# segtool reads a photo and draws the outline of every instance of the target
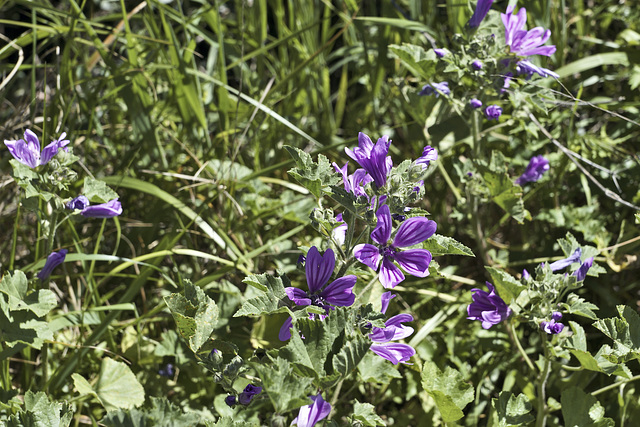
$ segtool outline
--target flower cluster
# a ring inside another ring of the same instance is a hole
[[[529,163],[524,173],[520,177],[516,179],[515,183],[522,186],[524,184],[530,182],[537,182],[550,168],[549,161],[541,155],[531,158]]]
[[[558,322],[562,317],[562,313],[555,311],[552,314],[552,318],[549,322],[545,321],[541,322],[540,326],[542,330],[543,330],[548,334],[557,334],[561,333],[565,326],[564,324]]]
[[[228,406],[232,407],[238,404],[245,406],[249,405],[255,396],[262,392],[262,387],[256,386],[252,384],[248,384],[244,389],[237,397],[234,395],[229,395],[225,398],[225,402]]]
[[[410,322],[414,320],[410,314],[398,314],[385,321],[385,328],[374,327],[369,337],[375,344],[370,345],[370,350],[380,356],[396,365],[399,363],[406,363],[415,353],[415,349],[407,344],[397,343],[391,343],[391,341],[396,341],[408,337],[413,333],[414,329],[402,324],[404,322]],[[382,306],[381,313],[386,313],[390,300],[396,296],[386,291],[382,296]]]
[[[500,323],[508,318],[511,314],[511,310],[505,302],[496,294],[494,286],[490,282],[486,282],[489,292],[479,289],[472,289],[472,298],[473,302],[469,305],[467,310],[468,314],[468,319],[481,321],[483,329],[488,329]]]

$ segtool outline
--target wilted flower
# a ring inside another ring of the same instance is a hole
[[[496,120],[501,116],[502,112],[502,108],[497,105],[494,104],[487,106],[484,112],[485,116],[490,120]]]
[[[438,48],[434,48],[433,50],[437,57],[439,58],[443,58],[447,53],[448,52],[444,49]]]
[[[21,163],[31,168],[35,168],[40,165],[45,165],[57,154],[60,148],[63,148],[71,142],[64,139],[67,133],[62,133],[60,137],[49,144],[41,151],[40,143],[35,133],[28,129],[24,132],[24,139],[14,140],[5,140],[4,142],[12,156]]]
[[[102,218],[111,218],[122,214],[122,207],[120,203],[117,198],[106,203],[95,205],[86,206],[80,213],[85,217]]]
[[[549,162],[547,159],[540,155],[532,157],[524,173],[520,177],[516,179],[515,183],[518,185],[522,185],[529,182],[536,182],[550,169]]]
[[[590,257],[585,260],[574,274],[576,277],[578,282],[583,281],[586,277],[588,270],[592,267],[593,263],[593,257]]]
[[[469,101],[470,106],[474,109],[476,109],[482,107],[483,103],[478,99],[474,98]]]
[[[506,43],[510,48],[511,51],[517,55],[522,56],[540,55],[549,56],[553,54],[556,50],[556,46],[542,46],[549,38],[551,33],[549,29],[545,31],[541,26],[528,31],[525,28],[527,17],[525,8],[521,8],[515,16],[513,13],[515,5],[507,6],[506,14],[501,14],[502,20],[505,27],[505,35]]]
[[[66,208],[70,210],[81,210],[87,207],[90,203],[88,199],[88,198],[83,195],[81,195],[77,197],[66,203]]]
[[[562,317],[562,314],[559,312],[552,312],[552,320],[548,322],[546,321],[541,322],[540,326],[546,333],[551,334],[559,334],[564,329],[565,325],[558,322]]]
[[[471,65],[473,69],[477,71],[481,70],[483,66],[482,62],[478,60],[474,60]]]
[[[545,68],[534,65],[530,61],[526,60],[521,60],[516,63],[516,69],[517,73],[521,74],[525,74],[527,79],[530,79],[534,73],[539,75],[542,77],[552,77],[558,79],[560,76],[556,73],[552,71]]]
[[[450,90],[448,86],[448,82],[443,82],[439,83],[435,83],[429,84],[424,85],[418,95],[422,96],[435,94],[437,98],[441,94],[448,95],[450,94]]]
[[[432,146],[427,145],[423,150],[422,156],[417,159],[414,163],[421,165],[423,170],[427,168],[431,161],[436,161],[438,157],[438,153],[436,149],[431,147]]]
[[[332,249],[326,249],[324,256],[320,254],[316,246],[312,246],[308,252],[305,265],[305,269],[309,291],[305,292],[301,289],[290,287],[284,288],[288,298],[296,304],[302,306],[313,305],[324,309],[327,314],[331,306],[351,306],[355,300],[355,296],[352,291],[357,279],[355,275],[348,275],[337,279],[325,287],[335,268],[335,255]],[[290,316],[285,322],[280,330],[279,336],[280,340],[285,341],[291,337],[290,330],[292,320]]]
[[[330,404],[324,401],[320,393],[316,396],[308,396],[314,402],[310,405],[302,406],[299,411],[298,416],[293,420],[292,425],[295,424],[299,427],[313,427],[318,422],[328,416],[332,408]]]
[[[562,269],[567,267],[572,264],[580,261],[582,253],[582,248],[577,248],[569,257],[554,262],[549,265],[550,269],[555,272]]]
[[[511,310],[508,306],[495,292],[495,288],[490,282],[486,282],[490,292],[479,289],[472,289],[473,294],[472,297],[473,302],[469,305],[467,310],[468,314],[468,319],[482,321],[482,327],[488,330],[491,326],[496,325],[505,320],[510,316]]]
[[[262,393],[262,387],[256,386],[252,384],[248,384],[243,391],[238,397],[238,402],[243,405],[249,405],[252,399],[258,394]]]
[[[492,4],[494,0],[478,0],[476,7],[472,16],[467,24],[471,28],[477,28],[485,17],[490,9]]]
[[[53,252],[48,256],[43,268],[37,275],[38,279],[44,280],[50,276],[54,268],[64,262],[68,250],[62,249],[58,252]]]
[[[432,258],[431,253],[425,249],[411,249],[400,252],[399,248],[408,247],[418,244],[429,238],[435,233],[437,227],[436,222],[423,217],[417,217],[409,218],[400,225],[392,242],[389,242],[392,230],[392,220],[390,210],[387,205],[382,205],[377,212],[377,224],[371,235],[372,240],[379,245],[379,247],[369,244],[359,244],[354,249],[354,256],[361,262],[375,270],[380,266],[379,275],[379,280],[385,288],[392,288],[404,280],[405,276],[393,261],[397,262],[407,273],[417,277],[426,277],[429,273],[428,268]]]
[[[391,157],[387,155],[390,144],[390,140],[386,135],[378,139],[377,143],[374,145],[370,138],[365,134],[360,132],[358,136],[359,146],[353,149],[345,148],[347,155],[359,163],[361,167],[365,169],[373,179],[373,180],[378,187],[383,187],[386,183],[387,177],[392,167],[392,161]]]

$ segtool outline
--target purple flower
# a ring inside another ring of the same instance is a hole
[[[516,179],[515,183],[518,185],[522,185],[529,182],[536,182],[550,169],[549,162],[547,159],[540,155],[532,157],[524,173],[520,177]]]
[[[484,112],[485,116],[490,120],[498,120],[502,113],[502,108],[497,105],[493,104],[488,106],[487,106]]]
[[[504,74],[504,79],[503,86],[500,90],[500,94],[504,94],[510,86],[511,81],[513,78],[513,74],[512,72],[508,72]]]
[[[372,331],[369,335],[369,338],[376,343],[386,343],[390,341],[402,339],[411,335],[414,330],[412,327],[402,325],[402,322],[410,322],[414,320],[410,314],[399,314],[388,319],[385,323],[385,328],[374,327]]]
[[[337,172],[341,173],[343,179],[344,187],[346,191],[355,195],[356,197],[363,196],[369,199],[369,197],[363,188],[374,179],[363,169],[357,169],[352,175],[348,175],[348,162],[341,168],[334,162],[332,164]]]
[[[579,262],[582,254],[581,248],[577,248],[572,255],[564,259],[559,260],[554,262],[549,265],[551,271],[557,271],[565,268],[574,263]]]
[[[593,257],[590,257],[585,260],[574,274],[576,277],[578,282],[583,281],[586,277],[588,270],[592,267],[593,263]]]
[[[392,167],[392,161],[391,157],[387,155],[390,144],[390,140],[386,135],[378,139],[377,143],[374,145],[370,138],[365,134],[361,132],[358,134],[359,146],[353,149],[345,148],[347,155],[356,161],[363,168],[369,173],[378,187],[383,187],[386,183],[387,177]]]
[[[225,402],[228,406],[232,407],[236,405],[237,404],[237,400],[235,395],[229,395],[225,398]]]
[[[348,275],[337,279],[325,287],[335,268],[335,255],[332,249],[326,249],[324,256],[319,253],[317,247],[313,246],[308,252],[305,265],[305,269],[309,291],[305,292],[301,289],[290,287],[285,288],[285,292],[291,301],[300,306],[312,305],[323,308],[326,313],[334,306],[351,306],[355,300],[353,289],[357,280],[356,275]],[[288,340],[291,336],[289,328],[292,324],[292,320],[289,316],[280,330],[279,337],[282,341]]]
[[[262,387],[251,385],[253,384],[248,384],[238,398],[238,402],[243,405],[249,405],[252,399],[258,394],[262,392]]]
[[[329,403],[324,401],[320,393],[316,396],[309,396],[313,403],[309,405],[303,406],[300,409],[297,417],[293,420],[292,425],[295,424],[299,427],[312,427],[321,420],[327,417],[331,411],[332,407]]]
[[[388,308],[390,302],[396,295],[391,292],[392,291],[388,291],[384,293],[383,293],[381,297],[381,314],[385,314]]]
[[[542,67],[538,67],[527,60],[521,60],[516,63],[516,72],[519,74],[526,74],[526,79],[530,79],[534,73],[539,75],[542,77],[552,77],[556,79],[560,77],[557,73]]]
[[[477,71],[481,70],[483,66],[482,62],[478,60],[474,60],[471,65],[473,69]]]
[[[475,98],[474,98],[469,101],[470,106],[474,109],[478,109],[478,108],[482,107],[483,103],[479,100]]]
[[[58,153],[59,149],[65,147],[70,141],[64,139],[67,133],[63,133],[58,139],[53,141],[42,150],[37,136],[31,130],[27,129],[24,134],[24,139],[14,140],[5,140],[4,142],[12,156],[21,163],[31,168],[46,164]]]
[[[436,161],[438,157],[438,153],[436,149],[431,147],[432,146],[427,145],[423,150],[422,156],[417,159],[414,163],[421,165],[424,171],[429,165],[431,161]]]
[[[81,195],[73,199],[66,204],[66,208],[70,210],[81,210],[87,207],[90,203],[88,199],[88,198],[83,195]]]
[[[173,365],[171,363],[167,363],[164,367],[158,370],[158,374],[165,377],[169,378],[173,378],[175,374],[175,370]]]
[[[43,268],[37,275],[38,279],[44,280],[50,276],[54,268],[64,262],[68,250],[62,249],[58,252],[51,252],[48,257]]]
[[[340,245],[344,245],[348,228],[347,224],[343,221],[343,217],[341,213],[336,216],[336,221],[340,224],[332,230],[332,236],[335,241]]]
[[[531,276],[529,272],[525,269],[523,269],[522,276],[522,278],[526,281],[527,281],[531,279]]]
[[[541,322],[540,327],[548,334],[557,334],[561,333],[565,326],[564,324],[557,322],[562,318],[562,314],[559,312],[552,312],[552,320],[548,322],[545,321]]]
[[[417,277],[426,277],[429,273],[428,269],[432,256],[428,250],[422,249],[411,249],[400,252],[399,248],[408,247],[418,244],[429,238],[435,233],[437,227],[436,222],[423,217],[416,217],[410,218],[403,222],[398,229],[393,241],[389,243],[392,230],[392,220],[389,207],[385,204],[377,210],[377,224],[371,235],[372,240],[377,243],[378,247],[371,244],[359,244],[354,249],[354,257],[376,271],[380,265],[379,280],[385,288],[392,288],[404,280],[405,276],[393,261],[397,262],[407,273]]]
[[[472,297],[473,302],[467,308],[468,315],[467,319],[482,321],[482,327],[488,330],[491,326],[496,325],[505,320],[510,316],[511,310],[507,305],[495,292],[495,288],[490,282],[486,282],[490,292],[479,289],[472,289],[473,294]]]
[[[551,56],[556,50],[556,46],[542,46],[549,38],[551,33],[549,29],[545,31],[542,27],[537,27],[529,31],[525,30],[525,26],[527,18],[525,8],[521,8],[515,16],[513,13],[515,5],[507,7],[506,14],[501,14],[502,20],[505,27],[505,35],[506,43],[510,48],[511,51],[517,55],[526,57],[533,55],[538,55]]]
[[[432,49],[438,58],[443,58],[445,55],[446,57],[447,52],[445,49],[437,48]]]
[[[85,217],[102,218],[111,218],[122,214],[122,207],[120,203],[117,198],[106,203],[95,205],[86,206],[80,213]]]
[[[477,28],[486,16],[491,7],[494,0],[478,0],[476,7],[472,16],[467,24],[471,28]]]
[[[435,94],[438,98],[440,94],[449,95],[451,91],[448,86],[448,82],[442,82],[440,83],[436,83],[428,84],[424,85],[422,89],[418,94],[418,95],[422,96]]]

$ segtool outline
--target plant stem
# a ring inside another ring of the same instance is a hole
[[[512,336],[518,350],[531,370],[535,372],[535,367],[533,363],[529,357],[526,353],[521,344],[512,323],[508,322],[508,327],[511,332],[511,336]]]
[[[640,375],[635,376],[628,379],[622,380],[604,387],[597,390],[591,393],[592,396],[595,396],[609,390],[617,387],[624,384],[640,379]]]
[[[547,338],[540,332],[541,337],[544,347],[544,368],[540,376],[540,381],[538,382],[537,411],[536,427],[545,427],[547,415],[545,399],[546,401],[546,384],[550,371],[550,367],[551,363],[547,346]]]

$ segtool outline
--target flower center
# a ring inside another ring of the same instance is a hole
[[[379,249],[379,253],[384,257],[387,258],[394,259],[394,255],[397,251],[398,250],[391,245],[387,245],[389,246],[383,246],[383,247]]]

